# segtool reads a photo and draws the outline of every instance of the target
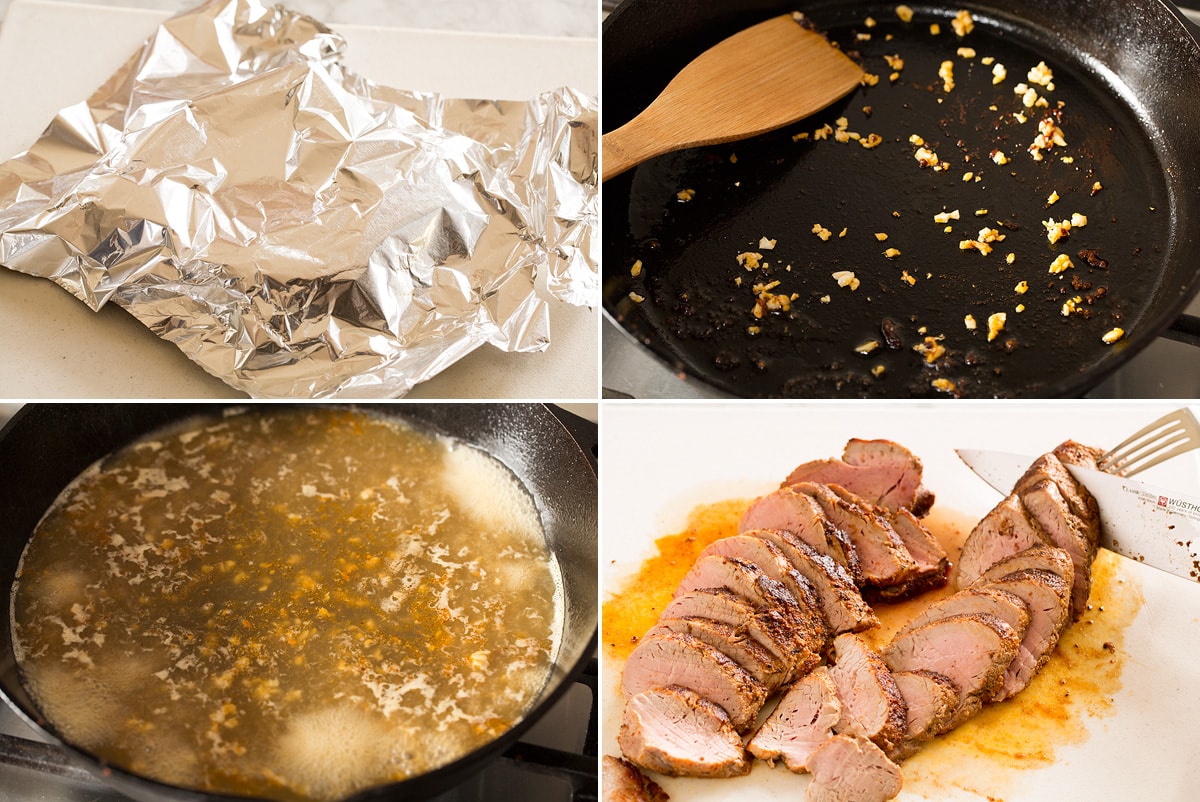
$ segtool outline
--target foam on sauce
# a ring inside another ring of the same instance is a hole
[[[167,782],[226,793],[259,795],[287,801],[338,799],[362,788],[427,772],[478,748],[511,727],[530,708],[549,678],[562,625],[561,586],[532,498],[506,468],[486,454],[389,419],[345,410],[250,412],[161,434],[107,458],[84,473],[62,494],[27,545],[13,592],[15,646],[25,682],[52,725],[68,740],[118,766]]]
[[[1012,699],[988,707],[958,728],[933,740],[902,764],[906,789],[936,799],[951,788],[994,800],[1010,791],[1019,778],[1018,769],[1046,767],[1055,761],[1058,748],[1087,740],[1086,718],[1110,714],[1124,664],[1124,634],[1144,602],[1137,580],[1122,572],[1120,558],[1102,548],[1093,565],[1090,604],[1085,616],[1067,629],[1050,660],[1026,689]],[[603,604],[603,641],[608,665],[619,669],[646,630],[651,627],[701,550],[712,541],[734,534],[750,499],[739,499],[698,506],[689,513],[685,530],[657,539],[657,551]],[[882,625],[863,635],[877,649],[888,643],[895,632],[931,603],[953,592],[951,585],[900,603],[873,605]],[[936,505],[923,522],[944,546],[954,565],[976,519]]]

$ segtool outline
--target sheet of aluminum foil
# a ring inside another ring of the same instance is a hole
[[[466,100],[379,86],[343,67],[344,39],[313,18],[254,0],[213,0],[164,22],[137,52],[89,98],[59,112],[32,148],[0,165],[0,265],[55,282],[94,309],[115,302],[212,374],[256,398],[399,397],[484,344],[517,353],[548,348],[553,305],[595,306],[600,283],[593,239],[598,217],[597,100],[566,86],[526,101]]]

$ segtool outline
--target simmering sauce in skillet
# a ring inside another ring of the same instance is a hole
[[[116,765],[171,784],[285,800],[336,799],[364,787],[427,772],[481,746],[511,727],[531,706],[550,675],[561,620],[560,586],[533,500],[505,467],[478,450],[363,412],[332,409],[248,413],[196,423],[143,440],[91,467],[61,495],[26,547],[14,592],[14,639],[24,680],[51,724],[64,738]]]

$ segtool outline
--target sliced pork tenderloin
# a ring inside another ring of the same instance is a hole
[[[782,550],[768,540],[747,534],[741,534],[716,540],[703,549],[698,556],[698,561],[713,555],[736,559],[755,566],[772,579],[780,583],[803,608],[822,609],[821,600],[816,590],[806,577],[798,571]]]
[[[1022,503],[1046,534],[1050,542],[1067,553],[1071,558],[1074,569],[1071,610],[1072,620],[1078,620],[1086,609],[1091,587],[1091,566],[1097,552],[1097,543],[1090,540],[1083,524],[1070,510],[1067,502],[1055,483],[1043,479],[1023,489],[1019,494]]]
[[[987,614],[953,615],[930,622],[896,637],[881,654],[892,672],[930,671],[943,675],[953,683],[959,694],[956,710],[946,728],[952,728],[978,712],[984,701],[991,699],[1002,684],[1005,672],[1019,650],[1020,638],[1013,629],[995,616]]]
[[[923,467],[920,460],[908,450],[892,441],[853,439],[847,443],[841,460],[831,459],[813,461],[800,465],[789,474],[783,485],[791,485],[803,482],[840,485],[872,503],[891,510],[908,509],[918,516],[923,516],[933,504],[934,496],[922,486]]]
[[[903,780],[899,767],[875,744],[863,738],[836,733],[810,755],[808,766],[813,778],[806,790],[806,802],[884,802],[897,796],[902,788]]]
[[[905,701],[906,709],[906,727],[904,736],[896,747],[887,754],[894,760],[902,760],[916,753],[921,746],[948,727],[957,710],[959,694],[955,685],[946,676],[930,671],[922,670],[914,672],[894,672],[892,676]]]
[[[1036,460],[1014,486],[1014,492],[1019,493],[1041,481],[1052,481],[1066,500],[1071,513],[1080,521],[1089,542],[1098,543],[1099,535],[1099,515],[1098,504],[1087,488],[1075,479],[1066,466],[1054,452],[1043,455]]]
[[[1036,545],[1051,545],[1038,524],[1030,515],[1017,495],[1011,494],[1000,502],[981,519],[965,540],[956,568],[955,579],[956,587],[960,589],[970,586],[993,565],[1007,557],[1016,554]]]
[[[832,654],[834,662],[829,671],[834,682],[842,705],[842,715],[834,730],[838,732],[862,737],[872,741],[886,751],[891,751],[905,735],[907,717],[905,702],[887,666],[879,655],[857,634],[845,633],[834,638]]]
[[[727,588],[707,588],[688,591],[677,596],[669,603],[660,616],[660,622],[675,618],[706,618],[731,627],[742,629],[750,639],[765,649],[783,668],[785,675],[795,673],[800,665],[811,663],[815,656],[796,635],[793,622],[777,609],[759,607]]]
[[[725,710],[690,689],[669,686],[651,688],[633,695],[626,702],[617,742],[625,758],[639,767],[670,776],[708,777],[713,778],[738,776],[748,773],[752,765],[741,740]]]
[[[988,581],[1001,578],[1013,572],[1029,569],[1047,571],[1058,575],[1069,587],[1073,586],[1074,576],[1074,565],[1068,554],[1060,548],[1045,544],[1038,544],[997,562],[981,575],[976,584],[982,584]]]
[[[806,543],[787,531],[770,529],[749,530],[744,534],[768,540],[780,550],[800,574],[807,579],[818,597],[824,617],[833,635],[849,631],[859,632],[877,626],[880,622],[867,603],[847,570],[827,555],[819,553]]]
[[[975,585],[932,603],[901,628],[897,634],[901,634],[933,621],[955,615],[982,613],[994,615],[1012,627],[1019,637],[1023,637],[1031,621],[1031,614],[1022,598],[992,585]]]
[[[888,514],[887,519],[916,564],[916,569],[906,581],[898,585],[878,589],[874,594],[884,601],[894,601],[912,597],[927,590],[944,586],[949,578],[950,562],[946,551],[929,530],[907,509]]]
[[[748,507],[739,524],[739,532],[763,529],[787,531],[819,553],[829,557],[849,571],[852,576],[858,578],[857,560],[847,535],[832,524],[813,497],[789,487],[784,487],[757,499]]]
[[[754,722],[767,697],[767,689],[731,658],[715,648],[690,635],[677,632],[660,632],[641,639],[628,658],[622,672],[622,690],[628,697],[653,689],[676,686],[693,691],[722,708],[740,733]]]
[[[646,776],[636,765],[625,759],[610,755],[604,755],[602,769],[602,784],[605,802],[667,802],[669,795],[655,782]]]
[[[848,500],[845,491],[839,494],[832,486],[814,483],[797,483],[792,488],[813,498],[831,522],[848,536],[858,563],[858,571],[855,575],[856,583],[863,587],[880,588],[901,585],[916,572],[916,564],[898,535],[887,520]]]
[[[993,579],[981,578],[982,587],[1000,590],[1021,598],[1030,614],[1030,622],[1022,638],[1017,654],[1006,670],[1002,685],[992,697],[996,701],[1006,699],[1024,690],[1049,659],[1070,619],[1071,587],[1057,574],[1046,570],[1027,568]]]
[[[697,616],[673,617],[664,616],[647,632],[647,636],[669,631],[687,634],[715,648],[731,658],[767,689],[768,694],[777,690],[791,678],[791,672],[785,664],[747,634],[745,626],[736,626]],[[803,669],[805,673],[816,665],[820,658],[813,654]]]
[[[797,661],[808,661],[807,653],[819,654],[828,640],[828,628],[821,614],[819,603],[810,588],[804,599],[799,600],[779,582],[771,578],[758,566],[739,559],[716,554],[711,554],[697,560],[676,589],[675,596],[691,590],[724,587],[742,596],[759,608],[776,610],[784,617],[793,646],[788,668],[793,668]]]
[[[789,770],[796,773],[807,771],[808,757],[832,735],[832,729],[841,716],[841,706],[836,687],[827,668],[822,665],[792,685],[780,699],[776,706],[750,740],[747,747],[751,754],[773,765],[775,760],[781,759]]]

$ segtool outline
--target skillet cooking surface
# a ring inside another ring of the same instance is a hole
[[[1163,289],[1159,265],[1174,229],[1159,134],[1148,130],[1131,98],[1122,98],[1083,56],[1065,52],[1041,31],[997,18],[976,18],[973,33],[956,37],[949,16],[919,13],[909,25],[899,21],[892,6],[830,6],[809,14],[816,25],[880,79],[814,118],[752,140],[667,155],[637,168],[604,213],[628,224],[606,226],[606,297],[610,312],[660,356],[728,392],[745,396],[979,396],[1046,395],[1077,391],[1085,377],[1137,339]],[[1028,149],[1045,117],[1055,118],[1066,141],[1035,161]],[[866,149],[858,141],[814,140],[812,133],[841,119],[849,131],[883,138],[877,147]],[[791,308],[755,317],[756,287],[779,281],[769,292],[787,296]],[[1070,219],[1075,212],[1087,216],[1087,224],[1052,245],[1042,221]],[[987,227],[1004,236],[989,255],[959,247]],[[911,136],[920,135],[948,168],[920,167]],[[1043,60],[1053,71],[1052,91],[1027,79],[1027,72]],[[1013,87],[1024,82],[1050,105],[1027,109]],[[760,252],[767,266],[749,271],[737,262],[740,252]],[[943,60],[953,63],[954,88],[946,92],[938,75]],[[1006,325],[989,343],[988,318],[1004,312]],[[851,270],[861,285],[840,288],[832,273]],[[1006,67],[1007,77],[997,85],[985,56]],[[1048,269],[1060,253],[1075,266],[1057,275]],[[944,346],[945,354],[931,361],[915,345]],[[934,214],[959,210],[948,234]],[[1126,338],[1112,346],[1101,338],[1118,326]],[[895,82],[885,55],[904,59]],[[832,233],[825,242],[811,231],[816,223]],[[759,248],[760,238],[777,240],[773,251]],[[1010,160],[1002,166],[991,159],[997,149]],[[975,49],[974,57],[955,54],[961,46]],[[865,356],[856,350],[873,342],[878,346]],[[630,275],[635,261],[643,263],[640,277]],[[1075,298],[1075,310],[1064,316],[1064,305]]]

